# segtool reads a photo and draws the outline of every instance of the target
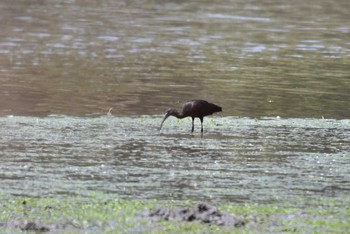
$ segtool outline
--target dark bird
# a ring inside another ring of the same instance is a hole
[[[204,116],[207,116],[217,112],[221,112],[222,111],[221,107],[203,100],[191,100],[185,103],[184,102],[181,113],[179,113],[176,109],[172,108],[168,109],[160,126],[159,130],[161,130],[162,126],[164,122],[169,116],[173,116],[179,119],[181,119],[187,117],[191,117],[192,119],[192,133],[194,130],[194,120],[196,117],[200,119],[201,123],[201,133],[203,133],[203,120]]]

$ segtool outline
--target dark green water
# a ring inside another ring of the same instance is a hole
[[[350,0],[318,1],[260,1],[226,0],[217,4],[211,1],[104,1],[4,0],[0,2],[0,192],[13,195],[50,196],[73,194],[85,194],[98,191],[129,197],[226,201],[277,201],[305,196],[340,196],[349,194],[350,122],[350,66],[349,19]],[[158,132],[161,116],[168,107],[181,107],[181,103],[192,98],[206,99],[223,107],[223,112],[205,120],[205,133],[202,138],[198,133],[199,122],[194,136],[189,134],[191,122],[187,120],[166,122],[162,134]],[[113,116],[105,116],[111,107]]]

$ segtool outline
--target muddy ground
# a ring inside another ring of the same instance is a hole
[[[153,226],[158,226],[157,229],[159,229],[159,226],[154,224],[162,220],[172,222],[178,222],[182,223],[191,222],[196,222],[205,225],[212,226],[210,225],[223,226],[232,229],[247,227],[253,227],[257,225],[257,220],[255,216],[245,217],[238,215],[220,211],[217,207],[206,203],[201,203],[191,207],[179,207],[171,208],[160,206],[152,210],[145,210],[139,213],[135,216],[135,220],[137,220],[136,227],[134,231],[143,232],[151,230]],[[0,222],[0,228],[11,230],[18,229],[22,231],[47,232],[62,230],[87,230],[79,225],[76,225],[72,222],[67,222],[63,224],[54,224],[44,223],[38,220],[14,220],[16,219],[5,222]],[[105,228],[103,227],[92,226],[86,228],[90,230],[103,229]]]
[[[202,203],[194,207],[176,208],[159,207],[152,211],[144,211],[140,216],[147,219],[160,220],[160,219],[167,220],[172,220],[186,222],[190,222],[197,221],[204,224],[211,225],[228,226],[241,227],[246,224],[243,218],[232,214],[220,212],[216,207],[206,203]]]

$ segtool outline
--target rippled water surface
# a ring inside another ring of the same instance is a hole
[[[44,118],[22,117],[6,117],[0,119],[1,152],[0,163],[0,183],[2,191],[14,195],[32,195],[87,194],[97,191],[107,192],[125,197],[168,199],[184,199],[222,201],[256,201],[265,202],[297,199],[301,196],[333,196],[350,195],[349,155],[350,151],[350,120],[302,119],[282,119],[268,118],[256,119],[227,117],[207,118],[205,124],[205,134],[201,137],[198,127],[195,134],[188,134],[192,123],[188,118],[180,122],[170,118],[160,134],[157,129],[162,119],[157,116],[80,118],[52,116]]]
[[[157,1],[25,0],[1,0],[0,8],[0,192],[15,195],[46,195],[87,194],[97,190],[126,197],[228,201],[271,201],[297,198],[301,196],[340,196],[349,194],[350,64],[350,0],[268,1],[224,0],[218,4],[211,1]],[[206,99],[223,107],[223,113],[205,119],[205,134],[201,137],[197,122],[195,135],[189,134],[191,122],[187,119],[178,122],[173,118],[166,122],[161,133],[157,129],[161,121],[161,114],[169,107],[181,107],[181,103],[192,98]],[[111,109],[111,115],[105,115]]]
[[[27,115],[44,116],[49,114],[78,115],[102,114],[112,107],[117,115],[160,114],[167,108],[193,98],[207,99],[222,105],[226,115],[253,117],[268,116],[327,118],[349,118],[350,83],[349,79],[350,69],[349,14],[350,4],[349,0],[319,1],[257,1],[225,0],[218,4],[208,1],[105,1],[5,0],[0,3],[1,30],[0,35],[0,115]]]

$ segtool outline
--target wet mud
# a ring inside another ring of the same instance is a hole
[[[21,220],[13,219],[6,222],[0,222],[0,229],[11,231],[20,230],[24,232],[35,233],[40,233],[56,231],[71,231],[82,230],[82,228],[78,226],[73,224],[72,222],[68,222],[63,224],[55,224],[45,223],[39,220]]]
[[[0,230],[10,233],[21,231],[27,233],[66,232],[72,233],[81,232],[90,232],[94,233],[116,228],[122,227],[125,233],[148,233],[152,231],[162,231],[162,225],[159,225],[158,221],[168,221],[173,223],[172,225],[184,224],[192,222],[196,222],[204,227],[207,226],[218,226],[222,230],[230,231],[235,230],[249,231],[251,233],[260,233],[292,232],[305,231],[302,233],[313,233],[314,227],[303,222],[302,220],[325,220],[332,221],[332,218],[319,215],[313,215],[303,211],[298,211],[286,214],[259,214],[261,213],[247,215],[235,214],[220,211],[217,207],[207,203],[201,203],[194,206],[186,206],[171,208],[164,206],[157,207],[150,210],[139,211],[136,215],[132,215],[126,219],[131,223],[125,223],[115,219],[106,220],[100,223],[96,220],[91,220],[87,223],[82,223],[70,220],[58,224],[48,223],[41,220],[37,220],[29,219],[25,220],[13,219],[6,221],[0,221]],[[295,223],[288,223],[295,220]],[[121,216],[124,211],[120,211]]]
[[[9,221],[0,225],[0,227],[8,229],[19,229],[22,231],[42,232],[49,232],[49,231],[54,229],[55,228],[54,225],[50,225],[44,224],[39,221],[26,221],[12,220],[10,221]]]
[[[137,215],[137,218],[145,219],[150,222],[146,226],[142,220],[136,225],[143,230],[148,230],[152,229],[152,223],[155,221],[165,220],[183,222],[194,222],[196,221],[204,225],[213,225],[238,228],[246,226],[246,221],[242,217],[228,213],[219,211],[217,207],[206,203],[202,203],[192,207],[180,207],[176,208],[158,207],[153,210],[146,210]],[[60,230],[78,230],[82,228],[71,223],[59,224],[45,224],[38,220],[18,220],[14,219],[6,222],[0,223],[0,227],[9,230],[16,230],[35,232],[48,232]]]
[[[194,207],[184,208],[175,208],[159,207],[152,211],[144,211],[140,216],[147,219],[156,220],[166,220],[173,221],[190,222],[197,221],[204,224],[211,225],[226,226],[241,227],[245,226],[246,223],[243,218],[238,216],[234,215],[228,213],[220,212],[216,207],[206,203],[201,203]]]

